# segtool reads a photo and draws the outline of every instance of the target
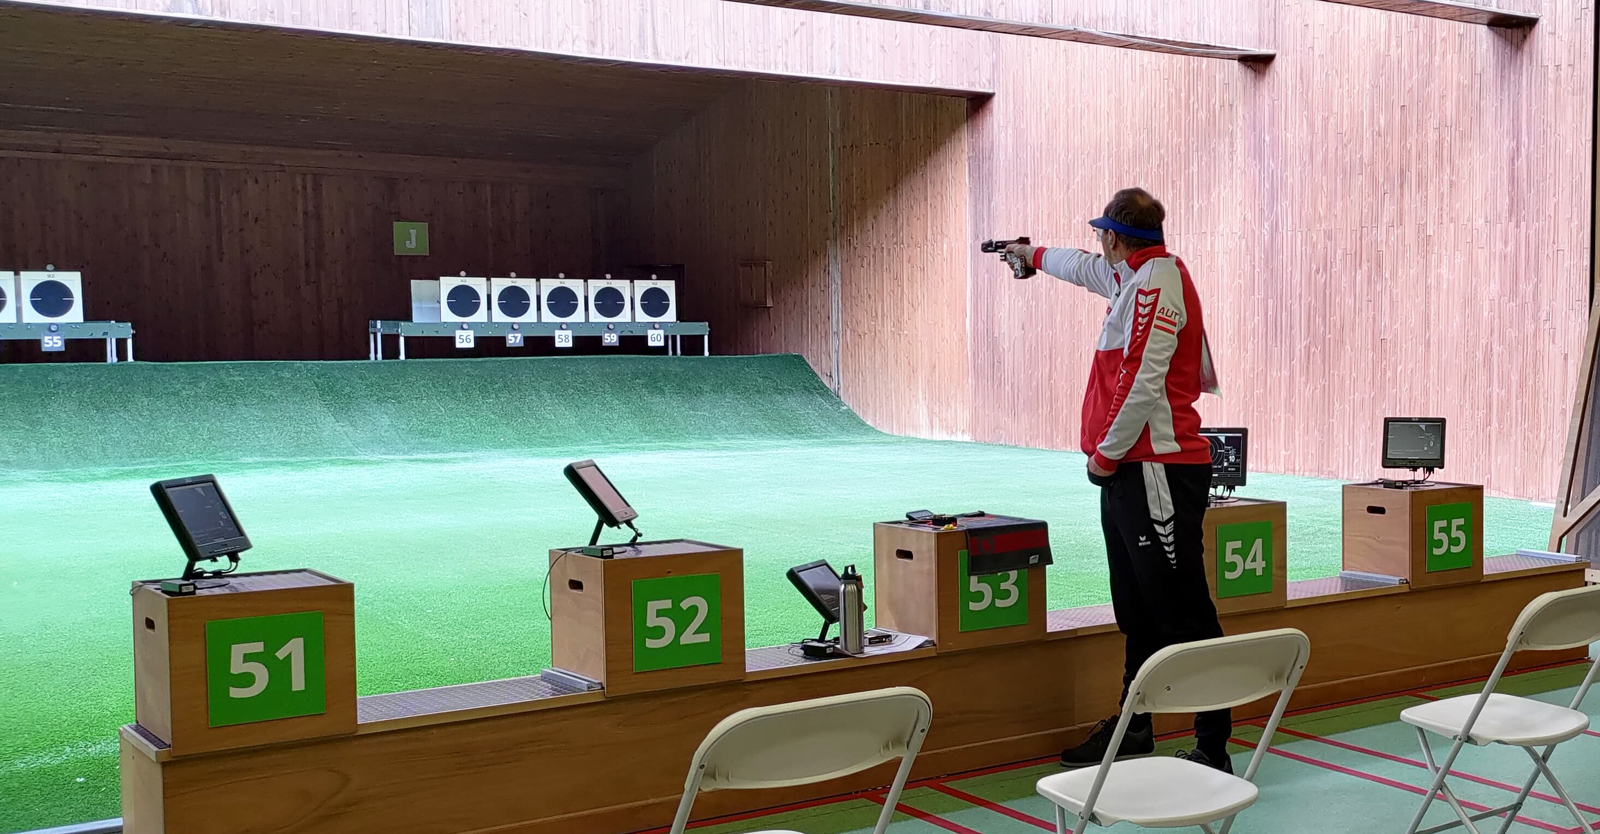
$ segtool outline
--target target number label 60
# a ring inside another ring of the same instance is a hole
[[[270,616],[216,620],[206,623],[206,663],[209,726],[216,727],[324,713],[326,708],[323,613],[305,612]]]
[[[1468,502],[1451,504],[1440,504],[1427,507],[1425,513],[1427,545],[1425,569],[1430,572],[1471,567],[1474,552],[1473,541],[1473,504]]]
[[[969,571],[969,556],[966,550],[958,552],[958,574],[959,606],[958,627],[961,632],[977,631],[1026,624],[1028,620],[1028,573],[1022,569],[983,575],[972,575]]]
[[[720,574],[702,574],[634,580],[632,584],[634,672],[643,672],[720,663],[722,658],[721,601]]]
[[[1218,599],[1270,593],[1274,585],[1273,570],[1274,559],[1272,522],[1267,521],[1220,525],[1216,529],[1215,551],[1218,556],[1216,563],[1216,591]]]

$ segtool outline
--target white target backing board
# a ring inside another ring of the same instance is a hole
[[[675,322],[679,320],[676,305],[675,281],[665,280],[640,280],[634,282],[633,291],[634,322]]]
[[[18,311],[20,306],[17,302],[18,294],[18,282],[15,274],[9,271],[0,271],[0,324],[18,323],[19,319]]]
[[[478,277],[447,276],[440,278],[441,320],[445,322],[489,322],[488,283],[486,278]]]
[[[21,321],[25,323],[71,323],[84,321],[82,282],[81,272],[20,272],[18,303],[21,313]]]
[[[587,282],[588,291],[589,322],[630,322],[632,318],[631,282],[626,280],[592,279]]]
[[[491,320],[498,322],[538,322],[538,283],[536,279],[522,278],[490,278]]]
[[[436,279],[430,280],[411,280],[411,296],[412,322],[435,323],[441,322],[440,282]]]
[[[585,322],[585,282],[580,279],[539,279],[540,297],[540,321],[545,322]]]

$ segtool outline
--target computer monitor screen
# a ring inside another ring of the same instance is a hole
[[[637,513],[619,493],[592,459],[569,464],[564,470],[566,477],[583,496],[603,522],[608,526],[615,527],[639,517]]]
[[[152,483],[152,492],[175,535],[190,559],[209,559],[246,550],[251,546],[214,476],[208,475]]]
[[[1386,418],[1384,423],[1383,468],[1416,469],[1438,469],[1444,466],[1445,438],[1445,420],[1441,418]]]
[[[788,577],[798,590],[813,606],[828,624],[837,623],[840,617],[839,593],[840,577],[826,561],[818,561],[791,568],[788,572]]]
[[[1246,486],[1247,470],[1248,430],[1244,428],[1202,428],[1200,434],[1209,440],[1211,447],[1212,475],[1212,486],[1236,488]]]

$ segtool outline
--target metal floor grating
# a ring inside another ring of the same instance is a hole
[[[540,700],[584,692],[578,688],[552,682],[538,676],[529,676],[474,684],[365,696],[357,700],[357,722],[364,723],[409,718]]]
[[[1486,558],[1484,562],[1484,574],[1489,575],[1537,568],[1563,566],[1572,566],[1574,562],[1563,559],[1549,558],[1527,553],[1516,553]]]
[[[162,750],[170,749],[170,744],[156,736],[150,730],[136,723],[132,725],[133,732],[157,749]]]
[[[1111,604],[1106,604],[1051,611],[1047,613],[1047,632],[1055,632],[1102,625],[1114,625],[1116,621]]]
[[[1396,583],[1354,576],[1343,576],[1338,576],[1290,582],[1287,591],[1287,598],[1291,600],[1311,598],[1358,591],[1397,587]]]

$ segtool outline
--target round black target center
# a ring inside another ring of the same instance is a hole
[[[577,312],[579,305],[579,297],[572,288],[565,286],[558,286],[547,292],[546,305],[549,313],[556,319],[566,319],[572,316]]]
[[[457,285],[450,290],[447,297],[447,304],[452,314],[459,318],[467,318],[477,313],[482,302],[479,292],[473,286],[463,285]]]
[[[639,302],[640,308],[645,315],[651,318],[660,318],[669,312],[671,303],[668,293],[660,287],[649,287],[640,295]]]
[[[612,287],[603,287],[594,294],[594,306],[601,317],[607,319],[616,318],[622,315],[626,306],[626,297],[619,289]]]
[[[36,312],[47,318],[57,318],[65,315],[73,308],[74,296],[70,288],[64,283],[54,280],[47,280],[36,284],[30,297],[30,303]]]
[[[513,285],[502,289],[498,296],[498,306],[501,313],[509,318],[520,318],[526,315],[531,306],[531,298],[528,292],[522,287]]]

